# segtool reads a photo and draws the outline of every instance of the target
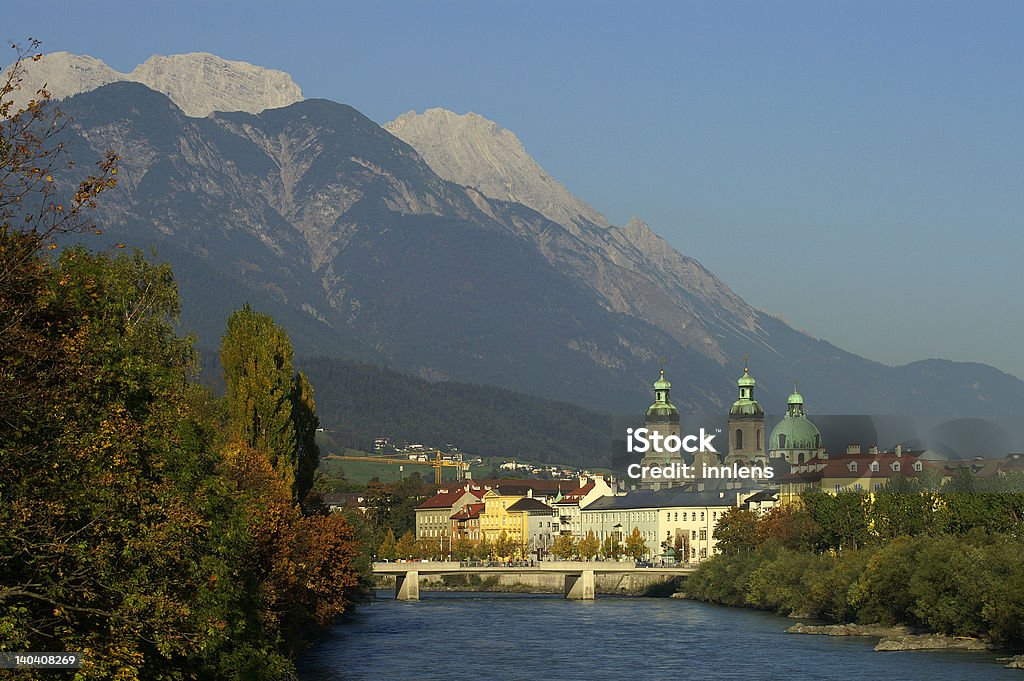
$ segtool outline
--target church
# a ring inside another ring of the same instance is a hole
[[[743,373],[737,380],[737,397],[729,412],[726,432],[727,446],[723,460],[721,452],[697,451],[690,460],[680,452],[647,452],[640,463],[642,468],[671,466],[685,464],[691,465],[697,480],[705,468],[736,465],[765,467],[776,462],[801,463],[821,453],[820,436],[812,423],[803,416],[802,399],[794,390],[786,418],[773,430],[770,438],[766,437],[765,411],[755,397],[756,380],[752,376],[745,356]],[[671,400],[671,383],[665,378],[665,370],[661,369],[659,377],[653,385],[655,400],[646,413],[644,427],[664,438],[672,435],[681,437],[680,412]],[[654,478],[645,475],[639,480],[638,488],[652,490],[665,489],[687,485],[695,480]]]

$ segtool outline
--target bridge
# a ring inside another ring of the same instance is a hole
[[[633,563],[625,563],[613,561],[551,561],[509,566],[439,561],[417,561],[400,563],[380,562],[373,564],[373,574],[396,576],[396,599],[401,600],[419,600],[419,577],[425,575],[432,575],[559,574],[564,575],[564,598],[576,600],[592,600],[595,596],[595,574],[635,574],[647,576],[663,575],[667,578],[682,577],[693,573],[697,569],[689,564],[670,567],[638,567]]]

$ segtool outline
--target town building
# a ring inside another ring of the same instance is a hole
[[[784,503],[795,503],[801,493],[809,489],[819,489],[825,492],[836,493],[843,491],[868,492],[879,492],[893,477],[900,476],[912,479],[928,475],[939,480],[949,476],[954,466],[948,466],[944,456],[930,450],[910,450],[898,445],[891,451],[882,451],[876,446],[871,446],[866,453],[859,444],[848,445],[846,453],[827,458],[812,458],[804,463],[791,466],[790,471],[777,479],[780,499]]]
[[[558,523],[555,510],[551,507],[535,498],[523,497],[507,508],[509,523],[507,537],[517,545],[520,555],[525,556],[536,553],[540,559],[549,550],[558,531]]]
[[[559,492],[549,503],[556,511],[558,526],[556,534],[571,535],[578,537],[585,536],[582,529],[581,508],[602,496],[613,496],[616,492],[607,482],[603,475],[597,474],[592,476],[580,477],[579,486],[564,493]]]
[[[486,505],[482,502],[467,504],[450,516],[451,527],[450,534],[452,540],[462,539],[477,542],[481,540],[480,521],[480,515]]]
[[[703,482],[691,483],[691,489],[637,490],[621,496],[600,497],[582,509],[583,534],[593,531],[602,542],[609,536],[614,536],[622,545],[634,530],[638,530],[646,542],[649,557],[655,559],[675,559],[684,562],[699,562],[713,555],[717,541],[713,534],[717,522],[728,509],[739,506],[753,499],[757,509],[762,510],[775,506],[775,495],[760,488],[751,488],[736,480],[709,490]]]
[[[438,489],[438,493],[415,507],[415,535],[417,539],[436,540],[451,540],[451,516],[469,504],[479,502],[487,490],[484,486],[467,481],[450,487]]]

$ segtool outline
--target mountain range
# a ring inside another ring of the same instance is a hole
[[[289,330],[300,354],[375,362],[425,378],[492,385],[617,413],[637,413],[648,405],[661,358],[674,385],[672,399],[686,411],[721,414],[732,403],[746,353],[760,398],[772,412],[780,412],[796,379],[812,413],[934,414],[968,416],[1019,415],[1024,382],[987,365],[928,360],[894,368],[854,355],[751,307],[697,261],[679,252],[638,219],[616,227],[540,168],[513,133],[480,116],[435,109],[407,113],[382,127],[343,103],[302,99],[297,86],[281,102],[265,95],[281,74],[245,65],[252,80],[241,94],[230,76],[204,77],[215,56],[203,55],[204,69],[195,70],[195,54],[186,59],[162,58],[161,84],[199,80],[192,94],[167,86],[160,93],[141,78],[77,78],[81,91],[60,103],[74,121],[67,141],[75,158],[90,158],[112,149],[122,157],[119,187],[103,197],[100,218],[108,239],[150,247],[174,265],[182,292],[184,325],[198,333],[202,347],[215,348],[229,311],[247,301],[274,316]]]

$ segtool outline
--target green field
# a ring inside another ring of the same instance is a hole
[[[417,472],[425,480],[432,481],[434,475],[433,468],[427,465],[411,462],[402,465],[385,463],[374,461],[372,457],[368,456],[366,462],[346,460],[322,460],[318,470],[327,477],[339,477],[339,471],[344,473],[344,476],[349,482],[362,485],[376,477],[382,482],[393,482]],[[455,480],[455,469],[444,469],[444,480]],[[346,455],[359,456],[360,454],[346,451]]]

